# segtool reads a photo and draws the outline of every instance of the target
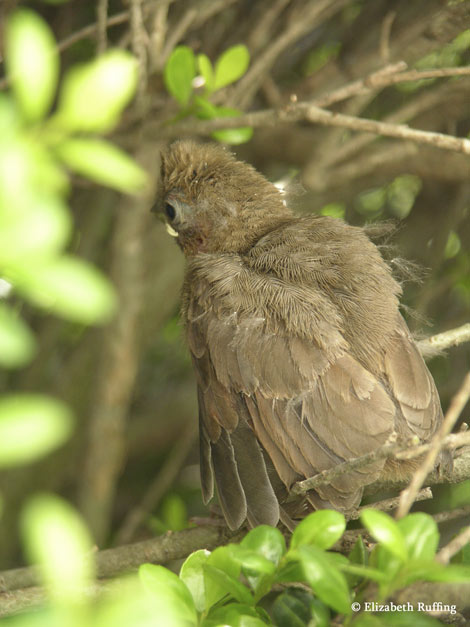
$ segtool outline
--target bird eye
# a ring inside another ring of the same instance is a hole
[[[165,213],[169,220],[172,221],[173,221],[176,216],[176,211],[174,207],[174,206],[169,203],[166,203],[165,208]]]

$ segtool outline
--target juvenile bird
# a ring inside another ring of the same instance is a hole
[[[314,215],[300,217],[287,207],[279,190],[252,167],[238,160],[218,145],[182,141],[174,144],[162,155],[161,178],[156,210],[161,212],[187,259],[181,313],[197,378],[200,428],[200,458],[202,493],[205,504],[214,496],[214,483],[227,525],[234,530],[244,523],[276,525],[280,518],[289,525],[312,509],[331,507],[345,512],[359,504],[364,486],[380,477],[406,478],[413,470],[413,464],[379,460],[311,491],[299,500],[289,503],[289,490],[294,483],[379,448],[394,431],[399,436],[429,440],[443,419],[436,387],[400,313],[398,297],[402,292],[390,269],[364,231],[333,218]]]

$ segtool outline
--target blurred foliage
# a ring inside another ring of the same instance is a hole
[[[104,132],[113,127],[132,96],[136,83],[136,66],[130,54],[120,51],[108,53],[96,61],[68,72],[62,82],[56,111],[50,117],[46,117],[56,96],[59,68],[55,39],[48,25],[34,12],[23,9],[12,14],[6,25],[5,61],[11,86],[11,94],[0,94],[0,270],[3,281],[14,289],[7,296],[16,294],[47,311],[81,323],[106,322],[116,309],[116,299],[112,286],[98,270],[83,260],[65,253],[72,229],[72,219],[65,200],[70,190],[65,165],[81,171],[80,163],[87,161],[86,175],[99,181],[103,170],[113,171],[119,181],[118,188],[131,192],[141,190],[145,182],[145,174],[130,158],[110,143],[92,138],[74,139],[74,133],[85,131]],[[34,460],[64,442],[70,431],[70,412],[60,401],[41,396],[24,394],[0,398],[0,465],[9,465]],[[12,307],[0,302],[0,364],[9,368],[23,366],[31,360],[37,350],[34,335]],[[96,156],[90,160],[90,150]],[[95,149],[99,140],[100,152]]]

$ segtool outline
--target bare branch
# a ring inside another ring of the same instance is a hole
[[[279,56],[287,48],[315,26],[330,18],[346,4],[348,0],[319,0],[306,6],[309,8],[300,12],[295,20],[288,24],[281,34],[261,53],[245,75],[236,86],[233,96],[233,103],[242,108],[246,107],[256,92],[264,77],[270,70]]]
[[[431,441],[429,450],[426,457],[414,475],[410,485],[402,492],[399,507],[396,514],[396,518],[401,518],[407,514],[416,496],[424,482],[427,476],[433,469],[437,458],[444,444],[445,437],[449,434],[467,402],[470,397],[470,371],[464,379],[461,387],[452,400],[443,422],[441,426]]]
[[[330,93],[312,100],[310,103],[320,107],[327,107],[333,104],[354,96],[370,93],[370,92],[397,84],[427,79],[445,78],[456,76],[470,76],[470,66],[464,67],[455,67],[426,70],[411,70],[407,72],[402,71],[407,67],[405,62],[401,61],[397,63],[387,66],[378,71],[371,74],[365,78],[352,82]]]
[[[97,4],[96,12],[97,18],[97,26],[96,30],[97,38],[97,54],[102,54],[106,50],[107,46],[107,24],[108,4],[108,0],[99,0]]]
[[[327,485],[335,478],[359,468],[363,468],[376,461],[383,459],[395,458],[396,459],[410,459],[422,456],[433,448],[433,443],[423,444],[417,444],[412,442],[411,445],[403,446],[403,443],[389,442],[374,451],[365,455],[349,460],[338,465],[331,469],[323,471],[312,477],[294,484],[291,490],[292,494],[296,495],[303,494],[310,490],[322,485]],[[448,435],[443,439],[442,448],[447,449],[452,449],[470,444],[470,432]]]
[[[248,113],[235,118],[219,118],[207,121],[186,121],[170,126],[158,125],[156,129],[149,128],[149,132],[154,132],[159,136],[173,137],[193,135],[210,135],[214,130],[234,128],[245,126],[260,127],[271,127],[283,122],[290,123],[306,120],[310,122],[326,126],[334,126],[391,137],[411,140],[417,143],[431,145],[437,148],[463,153],[470,154],[470,139],[460,138],[445,134],[414,129],[402,124],[394,124],[332,112],[315,106],[307,102],[290,105],[281,109],[271,109]]]
[[[196,422],[191,420],[184,435],[177,442],[168,457],[167,461],[153,481],[150,484],[140,504],[127,515],[123,523],[116,536],[116,544],[123,544],[129,542],[132,538],[135,532],[149,512],[157,506],[161,499],[170,488],[181,468],[188,454],[196,439]]]
[[[470,341],[470,322],[457,328],[443,332],[422,340],[418,342],[418,348],[425,352],[430,349],[433,349],[438,351],[446,349],[453,346],[457,346],[462,343]]]
[[[467,526],[454,538],[444,547],[440,550],[436,556],[436,560],[444,564],[448,564],[451,558],[463,548],[467,544],[470,542],[470,526]]]
[[[131,19],[131,35],[132,49],[138,60],[139,66],[139,77],[137,93],[137,104],[141,109],[147,86],[147,52],[146,41],[148,37],[143,24],[142,0],[131,0],[131,9],[130,13]]]

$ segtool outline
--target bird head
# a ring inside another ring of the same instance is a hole
[[[157,200],[153,210],[167,223],[167,230],[175,237],[186,256],[192,256],[200,252],[242,252],[248,249],[263,235],[279,223],[291,217],[291,212],[286,207],[278,189],[251,166],[235,159],[233,155],[217,144],[200,144],[190,141],[177,141],[162,153],[161,178]]]

